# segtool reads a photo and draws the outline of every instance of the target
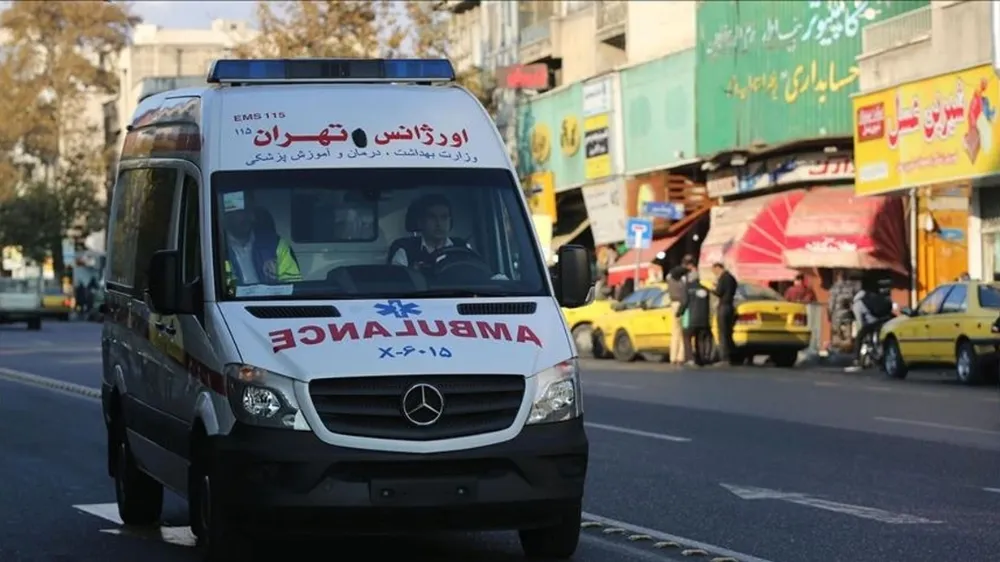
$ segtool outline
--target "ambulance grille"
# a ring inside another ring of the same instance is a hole
[[[247,312],[258,318],[267,319],[308,318],[323,318],[340,317],[340,313],[335,307],[327,305],[320,305],[316,306],[250,306],[246,307]]]
[[[310,382],[310,392],[315,409],[328,430],[338,434],[372,438],[420,441],[448,439],[501,431],[511,426],[521,406],[525,388],[525,380],[522,376],[500,375],[434,375],[430,376],[398,376],[321,379]],[[413,385],[421,383],[431,385],[439,391],[445,400],[441,415],[435,423],[424,426],[415,425],[404,417],[402,405],[404,395]]]
[[[530,315],[536,312],[537,304],[534,302],[495,302],[493,303],[462,303],[457,305],[457,310],[460,315]]]

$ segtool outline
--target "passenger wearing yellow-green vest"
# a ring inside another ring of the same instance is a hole
[[[298,264],[288,243],[279,236],[272,225],[258,224],[256,213],[258,212],[253,203],[252,192],[246,191],[223,193],[224,219],[224,226],[226,233],[226,252],[225,271],[227,288],[234,290],[235,285],[246,285],[288,283],[302,280]]]

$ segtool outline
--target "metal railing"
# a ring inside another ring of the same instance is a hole
[[[865,54],[877,52],[905,45],[918,39],[930,36],[932,27],[932,17],[931,6],[926,6],[864,27],[862,31],[862,53]]]

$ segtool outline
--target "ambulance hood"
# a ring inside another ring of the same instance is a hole
[[[399,300],[222,302],[219,306],[237,346],[242,362],[302,381],[331,377],[424,374],[520,374],[529,376],[570,358],[574,351],[559,310],[552,298],[518,298],[514,299],[435,299]],[[314,314],[307,318],[295,318],[297,309],[332,306],[340,316]]]

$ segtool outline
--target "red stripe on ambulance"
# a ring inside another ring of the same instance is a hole
[[[495,322],[459,320],[446,321],[440,320],[403,320],[401,329],[394,331],[377,321],[369,321],[361,325],[355,322],[331,323],[325,326],[315,325],[308,325],[295,329],[284,329],[268,332],[275,353],[300,346],[317,345],[328,342],[333,343],[349,340],[365,340],[379,338],[410,337],[414,336],[443,337],[447,336],[533,344],[540,348],[542,344],[537,335],[527,326],[518,324],[515,328],[504,322]]]

